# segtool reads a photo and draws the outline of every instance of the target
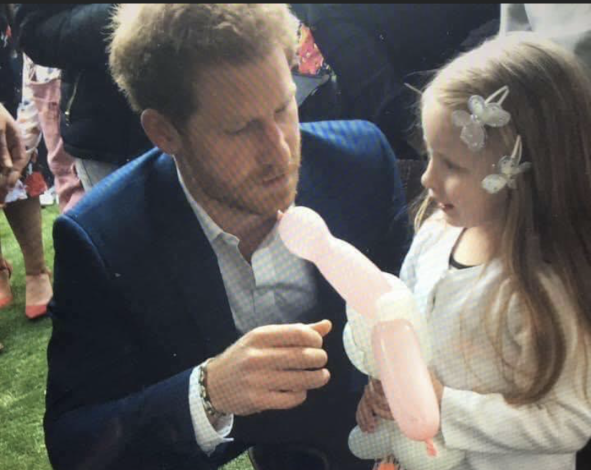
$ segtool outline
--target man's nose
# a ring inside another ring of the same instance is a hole
[[[264,163],[271,163],[275,164],[280,163],[285,165],[289,164],[291,157],[291,150],[286,137],[286,133],[282,126],[274,120],[270,120],[263,124],[263,128],[261,144],[261,149],[260,156],[265,160]]]

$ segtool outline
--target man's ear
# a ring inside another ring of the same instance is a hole
[[[181,137],[176,128],[169,119],[154,109],[145,109],[141,115],[141,123],[146,134],[153,144],[169,155],[173,155],[179,152],[181,148]]]

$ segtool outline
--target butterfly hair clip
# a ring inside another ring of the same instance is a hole
[[[482,187],[491,194],[496,193],[507,186],[511,189],[516,189],[516,176],[530,169],[532,165],[531,162],[520,163],[522,156],[522,148],[521,137],[517,136],[516,142],[511,156],[503,156],[497,165],[498,173],[488,175],[482,182]]]
[[[484,147],[486,136],[485,126],[496,127],[501,127],[506,125],[511,119],[510,113],[502,109],[501,105],[509,93],[508,86],[504,86],[484,100],[481,96],[475,95],[469,98],[468,103],[469,113],[461,110],[457,110],[452,113],[452,121],[455,126],[462,127],[460,138],[468,147],[471,151],[476,152],[482,150]],[[492,101],[499,96],[498,101],[494,102]]]

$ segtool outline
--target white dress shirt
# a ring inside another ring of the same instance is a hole
[[[240,240],[233,235],[222,230],[188,192],[179,172],[179,181],[192,208],[212,248],[216,255],[235,324],[238,331],[243,334],[259,326],[270,324],[285,324],[298,322],[303,315],[317,306],[317,296],[313,265],[291,254],[280,239],[276,225],[255,251],[250,264],[244,259],[238,248]],[[214,428],[209,422],[199,395],[199,367],[196,367],[190,376],[189,395],[190,410],[197,442],[201,449],[208,454],[212,453],[219,444],[233,440],[229,436],[233,423],[233,416],[227,416],[220,419]]]

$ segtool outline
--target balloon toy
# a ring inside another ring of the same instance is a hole
[[[371,377],[381,381],[394,421],[378,418],[378,426],[373,433],[365,433],[355,426],[349,437],[349,446],[354,455],[363,459],[375,459],[390,462],[389,457],[394,455],[404,468],[415,470],[444,470],[454,467],[463,459],[465,453],[445,448],[438,434],[440,423],[439,407],[426,363],[430,361],[431,351],[427,331],[418,312],[411,292],[400,279],[390,274],[384,273],[359,251],[347,242],[333,237],[323,219],[311,209],[299,206],[290,208],[280,219],[278,230],[283,243],[293,254],[315,264],[324,277],[346,301],[348,322],[344,331],[344,344],[346,352],[355,367]]]

